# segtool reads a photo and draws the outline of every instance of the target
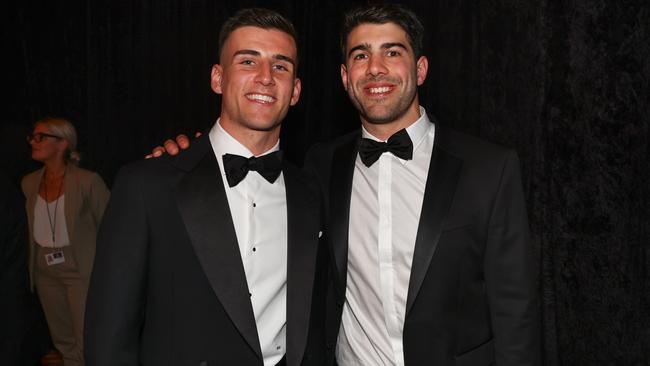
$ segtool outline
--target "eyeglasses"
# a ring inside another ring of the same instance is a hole
[[[34,133],[27,136],[26,139],[29,144],[32,141],[39,143],[45,138],[47,137],[59,140],[62,138],[59,136],[41,132],[37,132],[39,133]]]

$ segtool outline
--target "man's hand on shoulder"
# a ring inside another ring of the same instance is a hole
[[[163,146],[158,146],[153,149],[151,153],[145,156],[145,159],[156,158],[161,156],[166,153],[172,156],[174,156],[180,153],[180,151],[189,148],[190,144],[190,139],[187,135],[183,134],[179,134],[174,140],[168,138],[163,144]],[[195,138],[201,137],[202,133],[200,132],[195,132]]]

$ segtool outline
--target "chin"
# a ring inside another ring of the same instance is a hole
[[[399,113],[390,113],[393,111],[389,111],[385,113],[368,113],[364,116],[366,121],[372,124],[381,125],[390,123],[395,121],[399,117]]]
[[[249,120],[246,127],[252,130],[259,131],[271,131],[280,126],[279,120],[275,118],[267,118],[269,119]]]

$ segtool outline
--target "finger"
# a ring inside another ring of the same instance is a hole
[[[165,151],[165,149],[161,146],[157,146],[157,147],[153,149],[152,153],[153,157],[159,157],[163,155]]]
[[[179,151],[178,146],[175,141],[169,139],[165,141],[164,146],[166,152],[171,155],[177,155]]]
[[[153,154],[149,154],[144,157],[145,159],[149,159],[153,157]]]
[[[187,149],[189,146],[190,145],[189,138],[187,135],[183,134],[179,134],[176,138],[176,142],[181,149]]]

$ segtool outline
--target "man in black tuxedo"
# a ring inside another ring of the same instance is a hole
[[[506,365],[519,366],[538,365],[540,361],[538,311],[527,217],[517,155],[513,151],[451,130],[429,116],[419,104],[417,88],[427,77],[428,59],[421,54],[423,27],[413,12],[399,5],[366,5],[347,13],[343,22],[341,41],[344,61],[340,68],[343,85],[360,115],[362,129],[313,148],[306,160],[306,167],[320,184],[325,201],[325,221],[332,253],[333,273],[328,300],[328,358],[342,365],[412,365],[461,366]]]
[[[180,156],[142,161],[125,166],[119,174],[98,235],[96,258],[88,295],[85,336],[86,361],[89,366],[107,365],[266,365],[322,365],[324,297],[317,289],[325,288],[326,263],[325,246],[321,244],[319,194],[297,168],[284,161],[278,148],[281,122],[290,107],[299,100],[301,81],[296,77],[297,55],[295,32],[290,22],[277,13],[263,9],[243,9],[224,23],[219,38],[220,62],[212,68],[211,88],[222,97],[221,115],[211,131]]]
[[[320,185],[323,197],[327,239],[332,257],[327,303],[327,363],[341,365],[531,366],[540,364],[539,317],[527,217],[517,154],[513,151],[452,130],[433,120],[419,104],[417,89],[427,77],[428,61],[422,53],[423,26],[413,12],[399,5],[371,5],[349,11],[345,16],[341,34],[342,59],[341,74],[343,85],[360,116],[362,129],[313,148],[306,158],[305,168]],[[178,142],[183,148],[189,141],[183,137]],[[167,146],[167,151],[174,154],[177,146]]]

